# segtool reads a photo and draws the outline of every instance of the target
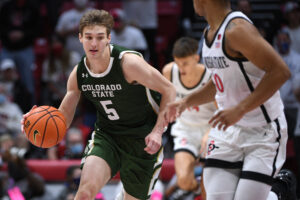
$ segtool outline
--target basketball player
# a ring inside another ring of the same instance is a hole
[[[133,51],[114,45],[110,44],[110,31],[114,24],[112,16],[104,10],[90,10],[84,14],[80,21],[79,30],[79,39],[82,44],[86,54],[70,74],[67,86],[67,92],[59,108],[66,118],[67,126],[71,124],[79,99],[81,95],[92,101],[97,111],[97,120],[94,131],[85,151],[85,156],[82,160],[83,168],[79,187],[75,200],[90,200],[94,199],[99,190],[119,171],[125,191],[124,199],[128,200],[137,199],[148,199],[160,172],[163,155],[161,146],[162,134],[166,125],[163,113],[164,106],[175,99],[176,91],[172,84],[155,69],[145,62],[138,52]],[[158,91],[161,95],[160,108],[156,103]]]
[[[283,111],[283,107],[278,90],[281,86],[290,76],[290,72],[282,59],[262,37],[249,19],[240,12],[232,12],[229,0],[194,0],[194,8],[197,14],[205,17],[209,25],[205,31],[205,39],[202,54],[205,66],[212,74],[212,78],[204,87],[183,99],[177,102],[168,105],[169,120],[172,121],[187,108],[216,100],[218,107],[218,112],[208,121],[212,126],[209,136],[206,166],[204,170],[204,184],[208,200],[215,200],[219,199],[226,200],[252,200],[277,199],[276,194],[270,191],[273,178],[279,171],[285,160],[287,136],[287,127]]]
[[[171,134],[174,138],[174,148],[175,154],[174,158],[175,162],[175,168],[177,179],[177,184],[180,189],[187,191],[193,191],[200,194],[200,186],[194,175],[194,168],[197,160],[200,156],[200,150],[206,149],[206,141],[210,126],[208,123],[209,119],[212,117],[216,107],[213,102],[198,106],[191,107],[184,111],[172,127]],[[205,69],[204,65],[199,63],[200,58],[197,53],[198,49],[198,41],[192,38],[186,37],[182,37],[175,42],[172,53],[173,55],[174,61],[167,64],[163,69],[163,75],[172,82],[176,89],[176,99],[181,99],[191,93],[201,88],[204,84],[208,82],[211,76],[209,72]]]

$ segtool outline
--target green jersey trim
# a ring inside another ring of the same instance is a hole
[[[154,172],[148,189],[148,197],[151,194],[155,184],[158,179],[159,175],[162,165],[164,156],[163,152],[163,148],[161,148],[157,156],[156,161],[156,162],[153,169],[154,169]]]
[[[101,73],[97,74],[94,73],[90,71],[91,70],[87,67],[86,60],[86,56],[84,59],[84,65],[89,74],[93,77],[97,78],[106,76],[110,71],[111,71],[114,59],[113,57],[110,57],[110,60],[109,65],[105,71]]]
[[[138,55],[143,58],[143,55],[140,53],[136,51],[126,50],[124,51],[122,51],[119,55],[119,59],[121,59],[124,55],[126,53],[133,53]]]
[[[148,101],[152,107],[152,108],[157,115],[159,112],[159,106],[156,102],[152,96],[149,88],[146,88],[146,93]]]

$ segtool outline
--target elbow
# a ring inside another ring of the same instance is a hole
[[[288,67],[286,65],[286,67],[278,69],[277,71],[276,69],[276,74],[278,74],[274,77],[277,77],[277,81],[283,84],[289,79],[290,79],[291,75],[291,73]]]
[[[289,69],[287,70],[286,71],[285,76],[286,80],[290,79],[291,77],[291,73]]]
[[[280,72],[280,74],[282,78],[283,82],[287,82],[286,81],[291,78],[291,73],[289,69],[287,67],[287,69]]]

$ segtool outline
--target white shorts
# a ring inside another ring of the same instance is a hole
[[[174,151],[176,152],[181,151],[185,151],[191,153],[196,159],[199,155],[199,154],[201,147],[201,142],[203,137],[210,127],[210,125],[206,124],[200,126],[196,126],[188,125],[180,121],[178,121],[172,126],[171,133],[171,134],[174,138]]]
[[[287,126],[284,114],[282,115],[270,123],[262,127],[243,127],[235,125],[230,127],[225,131],[220,131],[216,128],[212,128],[207,142],[208,148],[206,159],[206,167],[216,167],[226,169],[240,169],[241,173],[240,178],[248,179],[261,182],[268,184],[272,184],[273,178],[278,172],[284,164],[286,156],[287,130]]]

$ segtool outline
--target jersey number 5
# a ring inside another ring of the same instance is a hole
[[[108,108],[107,106],[112,104],[112,101],[110,100],[106,100],[104,101],[100,101],[100,102],[104,109],[107,114],[108,118],[111,120],[116,120],[120,119],[120,118],[115,109],[113,108]]]

